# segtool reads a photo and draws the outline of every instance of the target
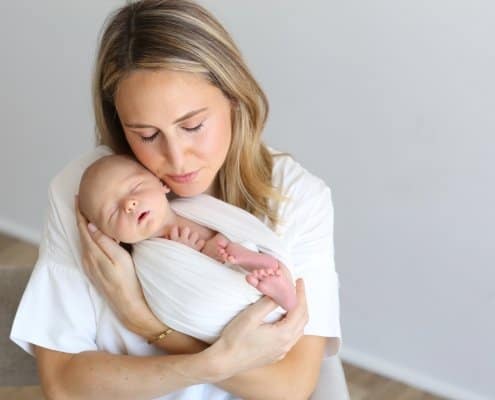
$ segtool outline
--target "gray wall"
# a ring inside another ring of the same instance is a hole
[[[271,114],[265,135],[269,144],[288,151],[332,187],[336,213],[336,261],[341,280],[344,359],[452,398],[463,399],[495,399],[494,371],[495,303],[494,241],[495,121],[495,54],[493,48],[495,9],[493,2],[472,0],[395,1],[391,0],[329,2],[204,0],[233,34],[271,101]],[[3,186],[0,202],[0,229],[34,240],[39,238],[49,179],[70,159],[91,147],[93,127],[89,92],[90,78],[97,33],[108,10],[124,1],[36,2],[23,0],[0,5],[0,26],[2,94],[0,112],[3,130],[0,151],[0,175]]]

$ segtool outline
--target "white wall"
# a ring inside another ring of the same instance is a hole
[[[378,1],[254,1],[202,0],[230,29],[271,101],[271,116],[265,135],[270,144],[293,153],[311,171],[324,178],[332,188],[336,213],[336,259],[341,281],[344,358],[455,399],[495,399],[495,370],[494,273],[495,179],[495,98],[495,51],[495,3],[480,0]],[[0,152],[0,175],[6,195],[0,198],[0,228],[31,236],[39,235],[49,178],[68,160],[91,146],[93,126],[89,93],[89,81],[97,32],[107,11],[121,1],[58,2],[12,2],[0,12],[2,92],[0,112],[3,128]]]
[[[0,107],[1,128],[0,155],[0,176],[2,184],[0,203],[0,230],[7,231],[34,241],[39,240],[47,196],[48,182],[67,162],[82,152],[90,149],[94,141],[94,127],[90,94],[91,69],[93,65],[97,36],[106,14],[123,1],[67,1],[57,0],[43,1],[17,0],[0,2],[0,43],[1,55],[0,72],[1,86]]]

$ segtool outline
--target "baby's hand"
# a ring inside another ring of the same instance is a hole
[[[203,239],[199,239],[199,235],[196,231],[192,232],[189,227],[185,227],[173,226],[171,229],[169,237],[171,241],[172,240],[183,244],[194,249],[194,250],[201,251],[205,244],[205,242]]]

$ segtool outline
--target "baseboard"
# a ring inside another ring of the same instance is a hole
[[[32,244],[37,245],[40,243],[41,233],[32,229],[10,220],[0,217],[0,232],[20,239],[28,242]]]
[[[389,362],[384,360],[353,349],[343,345],[339,353],[342,360],[359,367],[387,377],[404,383],[411,386],[431,393],[439,396],[454,400],[490,400],[489,398],[454,385],[435,379],[412,370]]]

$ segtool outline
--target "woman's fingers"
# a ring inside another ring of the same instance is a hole
[[[91,282],[106,299],[121,321],[125,321],[130,329],[135,329],[138,325],[136,321],[150,320],[154,317],[145,302],[140,284],[137,279],[132,259],[128,252],[112,239],[96,228],[93,224],[89,224],[79,210],[76,198],[75,208],[78,227],[81,239],[83,267]],[[149,312],[149,318],[142,317]]]
[[[83,266],[88,276],[96,286],[101,286],[103,277],[108,278],[108,274],[114,272],[111,268],[116,262],[120,262],[127,253],[114,241],[98,230],[94,224],[88,223],[85,217],[80,213],[76,199],[76,203],[75,208],[77,221],[81,239]]]
[[[231,366],[232,370],[238,369],[238,372],[273,363],[284,358],[289,351],[302,336],[307,314],[303,283],[299,281],[296,285],[300,301],[297,307],[281,321],[274,324],[263,322],[267,314],[279,307],[271,298],[265,296],[248,307],[229,323],[222,332],[221,339],[218,343],[228,350],[229,354],[235,354],[235,364]]]
[[[304,283],[301,278],[296,281],[296,286],[297,306],[286,314],[286,316],[275,324],[281,331],[281,336],[288,342],[290,347],[294,345],[304,333],[304,328],[308,321],[308,314]]]
[[[99,287],[99,282],[101,282],[101,273],[98,268],[96,268],[97,263],[95,251],[92,247],[98,247],[94,243],[87,229],[88,223],[85,217],[80,212],[78,205],[78,195],[75,198],[75,209],[77,224],[81,240],[82,254],[82,265],[87,277],[88,277],[95,287]],[[99,249],[96,251],[102,252]]]
[[[253,323],[258,324],[262,323],[263,319],[271,312],[275,310],[279,306],[271,298],[267,296],[263,296],[263,297],[242,312],[249,314],[249,321]]]
[[[88,226],[88,230],[89,234],[93,240],[108,258],[114,263],[119,262],[119,257],[121,257],[121,251],[123,250],[120,245],[97,228],[94,224],[90,223]]]

